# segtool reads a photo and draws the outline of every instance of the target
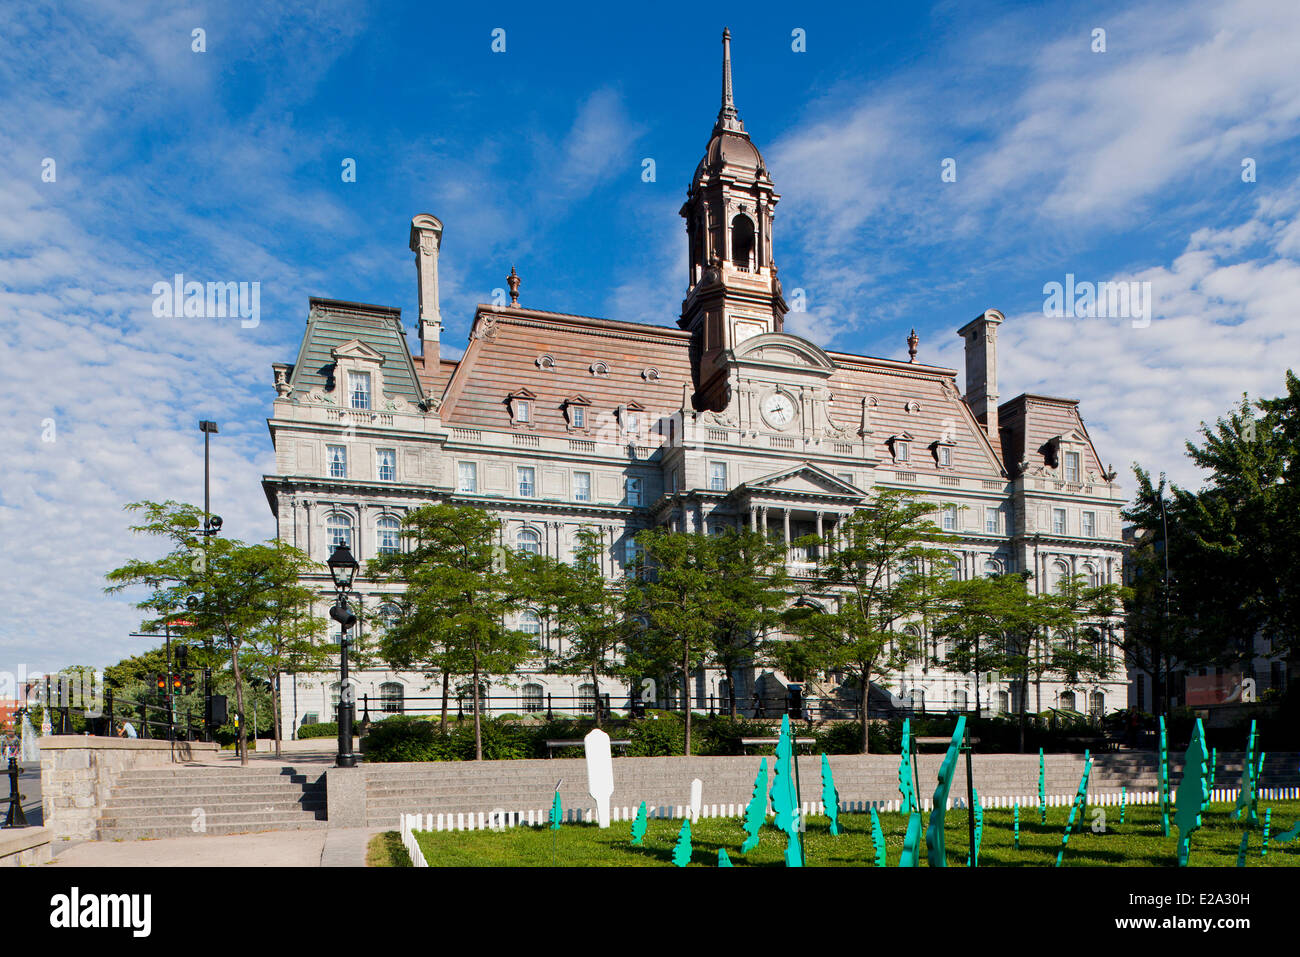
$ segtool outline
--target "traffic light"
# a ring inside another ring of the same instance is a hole
[[[185,693],[188,694],[193,693],[195,686],[194,677],[193,673],[188,672],[183,675],[183,685]]]
[[[182,677],[178,674],[173,674],[171,677],[171,686],[173,694],[180,694],[182,691]]]
[[[176,659],[179,671],[183,672],[187,671],[188,659],[188,647],[184,645],[179,645],[176,649]]]
[[[159,674],[156,678],[156,685],[158,693],[165,693],[167,689],[167,681],[165,675]]]

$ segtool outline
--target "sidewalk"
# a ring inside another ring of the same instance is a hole
[[[62,850],[45,866],[102,867],[364,867],[367,844],[373,836],[383,832],[383,827],[261,832],[235,835],[201,836],[130,841],[83,842]]]

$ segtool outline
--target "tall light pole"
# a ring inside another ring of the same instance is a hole
[[[352,715],[353,699],[348,678],[348,629],[355,625],[357,619],[347,606],[347,594],[359,565],[351,553],[346,542],[339,542],[327,562],[338,596],[337,604],[331,609],[330,616],[341,625],[340,649],[341,653],[340,694],[338,720],[338,749],[336,766],[342,768],[356,767],[356,759],[352,749]]]
[[[205,545],[207,538],[218,533],[222,525],[221,516],[213,516],[210,512],[210,435],[218,433],[217,423],[209,420],[200,420],[199,427],[204,436],[205,467],[204,472],[204,518],[203,533]]]

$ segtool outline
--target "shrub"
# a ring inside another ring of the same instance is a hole
[[[370,726],[362,743],[365,760],[371,762],[411,762],[441,760],[453,760],[458,757],[451,745],[451,736],[442,734],[435,723],[405,716],[396,716]],[[471,730],[471,755],[472,751],[472,734]]]
[[[321,722],[302,726],[298,729],[297,736],[299,740],[334,737],[338,735],[337,722]]]

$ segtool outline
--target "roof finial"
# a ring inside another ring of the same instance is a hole
[[[915,363],[918,349],[919,337],[913,327],[907,340],[909,348],[909,362]]]
[[[743,124],[740,120],[735,105],[733,95],[730,52],[730,41],[731,37],[729,29],[724,28],[723,39],[723,71],[722,102],[715,129],[722,130],[744,131]]]
[[[521,279],[516,273],[514,265],[512,263],[511,272],[507,279],[507,282],[510,288],[511,300],[511,306],[518,306],[518,290],[521,283]]]

